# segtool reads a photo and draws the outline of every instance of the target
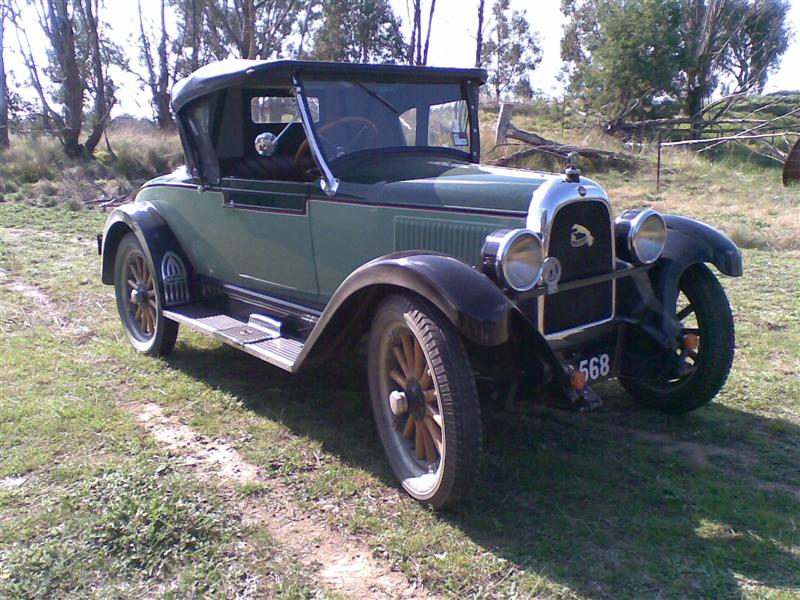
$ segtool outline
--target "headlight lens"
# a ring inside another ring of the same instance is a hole
[[[544,253],[540,237],[532,231],[524,229],[500,230],[488,236],[483,251],[483,259],[484,270],[497,281],[500,285],[520,292],[529,290],[537,284],[541,278]]]
[[[628,255],[634,260],[642,264],[651,264],[660,258],[666,241],[667,231],[663,217],[658,213],[652,210],[638,210],[634,209],[623,212],[618,219],[616,225],[617,236],[620,242],[624,242]]]

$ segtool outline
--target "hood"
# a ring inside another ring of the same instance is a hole
[[[530,205],[533,192],[554,175],[550,174],[489,166],[450,160],[418,157],[393,158],[388,160],[368,160],[359,164],[351,164],[339,174],[342,181],[357,194],[363,184],[365,193],[369,190],[369,200],[387,204],[475,210],[526,215]]]

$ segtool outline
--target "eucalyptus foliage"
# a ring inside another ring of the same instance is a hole
[[[569,90],[587,110],[598,115],[611,124],[626,119],[654,116],[661,112],[674,113],[679,106],[689,118],[702,119],[704,103],[715,93],[732,94],[762,90],[769,73],[777,67],[790,39],[787,17],[789,3],[785,0],[562,0],[562,10],[568,18],[561,47]]]
[[[400,63],[405,61],[407,49],[401,30],[401,20],[396,16],[387,0],[328,0],[323,4],[321,21],[313,36],[313,48],[310,56],[315,59],[342,62],[387,63]]]

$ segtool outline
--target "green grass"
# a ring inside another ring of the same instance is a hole
[[[442,515],[423,509],[399,493],[387,466],[370,416],[363,356],[356,353],[294,377],[199,335],[182,332],[175,352],[164,361],[137,356],[125,342],[115,312],[111,289],[100,285],[93,235],[101,228],[103,214],[0,204],[0,267],[48,292],[58,313],[54,322],[41,322],[33,300],[1,287],[3,344],[0,348],[0,477],[27,477],[25,484],[0,492],[0,585],[0,595],[109,596],[169,592],[181,598],[192,590],[212,596],[229,596],[241,590],[243,568],[271,594],[300,598],[317,592],[300,574],[278,579],[284,564],[262,532],[239,524],[234,506],[161,453],[120,407],[121,401],[154,401],[189,418],[189,424],[208,436],[228,436],[245,458],[261,467],[265,475],[287,484],[297,505],[326,517],[332,526],[359,536],[378,554],[434,591],[452,597],[640,598],[645,597],[800,598],[800,500],[790,492],[800,486],[800,255],[790,251],[745,251],[745,278],[724,280],[737,316],[737,360],[728,385],[713,404],[683,418],[669,418],[634,406],[615,383],[602,386],[608,410],[585,417],[541,411],[525,404],[512,414],[484,404],[485,450],[480,479],[472,496],[456,511]],[[708,462],[699,461],[680,441],[698,444]],[[700,180],[685,185],[712,186],[714,174],[694,173]],[[259,499],[263,487],[250,485],[242,493]],[[742,192],[750,183],[733,178]]]
[[[0,485],[0,598],[214,597],[230,597],[247,594],[307,598],[318,592],[293,561],[277,553],[265,531],[243,524],[235,507],[212,486],[198,481],[177,460],[162,452],[122,407],[133,384],[144,385],[145,377],[127,378],[128,364],[114,360],[103,348],[120,342],[109,317],[96,318],[108,294],[96,281],[96,253],[87,242],[102,219],[98,214],[4,206],[0,223],[0,267],[49,290],[54,303],[47,307],[10,286],[0,286]]]

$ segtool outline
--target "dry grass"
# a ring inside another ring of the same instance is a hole
[[[82,209],[85,205],[115,199],[129,199],[142,182],[153,177],[170,171],[184,160],[177,135],[126,127],[113,127],[108,131],[111,150],[103,144],[96,152],[94,160],[82,161],[69,159],[64,154],[58,140],[44,136],[14,137],[11,147],[3,153],[0,163],[0,201],[20,202],[35,206],[51,207],[62,204],[74,210]]]
[[[665,213],[681,214],[705,221],[723,230],[742,247],[782,250],[800,250],[800,186],[782,187],[780,168],[761,165],[732,154],[711,159],[682,148],[663,149],[660,185],[656,188],[656,147],[653,142],[637,145],[624,144],[596,128],[564,129],[545,118],[523,115],[513,119],[514,126],[566,143],[636,156],[629,169],[612,168],[600,161],[582,161],[583,174],[595,179],[605,187],[616,209],[650,207]],[[527,146],[493,148],[494,135],[494,115],[484,114],[481,132],[484,143],[484,161],[491,161]],[[519,161],[515,167],[538,170],[561,170],[563,166],[559,158],[536,155]]]

